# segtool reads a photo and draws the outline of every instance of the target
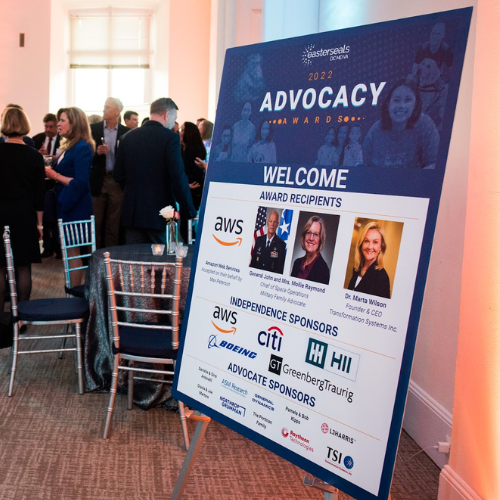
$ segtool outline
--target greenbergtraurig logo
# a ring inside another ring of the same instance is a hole
[[[311,338],[309,340],[307,352],[305,361],[310,364],[323,369],[327,353],[328,344]]]

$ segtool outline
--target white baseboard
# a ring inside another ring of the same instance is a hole
[[[409,388],[403,424],[403,428],[441,469],[448,463],[449,455],[439,452],[432,447],[440,441],[446,441],[447,436],[451,437],[452,421],[452,414],[435,400],[419,386],[414,381],[410,380]]]
[[[438,500],[484,500],[448,465],[447,465],[441,470],[439,485]]]

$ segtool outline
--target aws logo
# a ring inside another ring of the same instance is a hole
[[[225,233],[224,239],[222,239],[213,234],[212,235],[216,241],[220,244],[224,246],[240,246],[242,242],[242,237],[235,237],[233,242],[233,235],[240,235],[243,230],[243,220],[239,219],[234,219],[218,216],[213,230],[217,233]],[[229,239],[231,241],[225,241]]]
[[[213,318],[218,322],[211,321],[213,326],[221,333],[228,334],[235,334],[237,329],[233,326],[237,324],[237,312],[229,310],[219,306],[216,306],[213,314]],[[222,322],[223,326],[219,326]]]

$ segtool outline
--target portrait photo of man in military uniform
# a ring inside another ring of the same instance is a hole
[[[280,274],[283,274],[286,252],[286,243],[276,233],[279,225],[280,217],[277,211],[273,210],[268,214],[267,223],[267,234],[258,237],[255,241],[250,267]]]

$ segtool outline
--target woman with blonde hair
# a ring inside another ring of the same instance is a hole
[[[39,241],[43,235],[42,217],[43,213],[45,186],[44,159],[38,151],[24,143],[23,139],[30,131],[30,122],[23,110],[16,107],[7,107],[2,116],[1,133],[7,138],[5,142],[0,144],[0,227],[3,231],[4,226],[9,226],[16,271],[16,277],[18,289],[18,300],[23,301],[29,300],[31,291],[31,263],[41,263]],[[0,253],[0,315],[3,315],[6,284],[6,261],[3,249]],[[0,329],[0,345],[4,334],[11,336],[12,330],[7,331],[8,318],[2,318]]]
[[[381,226],[376,221],[371,221],[365,225],[361,231],[356,244],[353,274],[348,286],[348,289],[359,292],[386,298],[390,298],[390,283],[388,275],[384,268],[384,257],[387,247],[384,232]]]
[[[57,218],[67,222],[82,220],[88,220],[93,213],[92,202],[89,179],[95,147],[87,117],[83,111],[75,106],[62,110],[58,124],[58,131],[63,140],[60,147],[62,153],[53,167],[46,167],[46,176],[56,181],[55,191],[57,198]],[[70,260],[71,267],[79,267],[79,259]],[[68,249],[68,256],[76,256],[78,249]]]

